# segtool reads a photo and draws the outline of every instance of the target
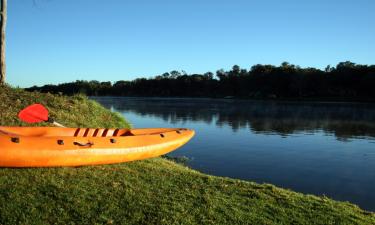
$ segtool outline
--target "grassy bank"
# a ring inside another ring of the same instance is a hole
[[[96,102],[88,100],[87,97],[78,95],[70,97],[50,94],[43,94],[36,92],[27,92],[21,89],[17,89],[4,86],[0,86],[0,125],[5,126],[5,125],[20,126],[48,126],[48,123],[27,124],[19,120],[17,116],[18,112],[25,107],[31,104],[40,103],[48,108],[50,116],[65,125],[71,127],[103,127],[107,128],[112,127],[129,127],[129,125],[120,114],[115,113],[111,113]]]
[[[375,224],[375,214],[364,211],[352,204],[334,201],[328,198],[302,194],[278,188],[272,185],[255,183],[203,174],[162,158],[120,164],[72,168],[58,168],[18,169],[4,168],[0,169],[0,224]],[[84,97],[68,97],[26,92],[6,87],[0,87],[0,119],[2,125],[26,125],[19,122],[16,116],[19,110],[30,103],[39,102],[46,105],[57,120],[69,126],[110,127],[125,127],[129,125],[119,115],[109,112],[96,103],[88,100]]]

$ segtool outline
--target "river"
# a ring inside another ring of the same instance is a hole
[[[92,97],[104,106],[125,116],[135,128],[156,127],[186,127],[196,130],[196,135],[188,144],[168,155],[175,157],[188,157],[187,165],[192,168],[213,175],[236,178],[263,183],[270,183],[280,187],[308,194],[324,195],[337,200],[352,202],[367,210],[375,211],[375,104],[355,103],[334,103],[259,101],[224,99],[164,98],[98,97]]]

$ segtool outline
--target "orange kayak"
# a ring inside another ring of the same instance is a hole
[[[165,154],[174,150],[188,142],[194,135],[194,131],[187,129],[160,128],[144,129],[124,129],[80,128],[38,127],[0,127],[0,167],[45,167],[68,166],[75,166],[118,163],[155,157]]]

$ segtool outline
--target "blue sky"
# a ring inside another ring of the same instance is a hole
[[[214,72],[221,68],[228,70],[235,64],[247,69],[257,63],[279,65],[283,60],[304,67],[310,66],[322,68],[329,64],[335,65],[339,62],[348,60],[362,64],[375,64],[375,0],[317,0],[311,1],[289,0],[233,0],[229,1],[211,0],[135,0],[131,1],[121,0],[35,0],[36,4],[31,0],[9,0],[8,5],[7,46],[7,82],[14,86],[26,87],[36,85],[74,81],[78,79],[106,81],[132,80],[138,77],[149,77],[173,70],[184,70],[188,73]]]

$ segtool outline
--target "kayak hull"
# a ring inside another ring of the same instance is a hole
[[[156,157],[172,151],[180,147],[190,140],[194,135],[194,131],[187,129],[158,128],[148,129],[112,129],[78,128],[36,127],[0,127],[0,167],[45,167],[76,166],[106,164],[119,163]]]

